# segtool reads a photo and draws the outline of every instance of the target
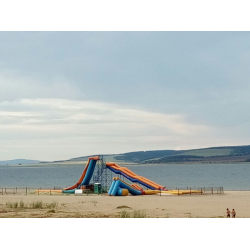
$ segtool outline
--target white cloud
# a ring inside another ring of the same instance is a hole
[[[137,150],[164,149],[172,149],[180,146],[184,141],[188,141],[194,137],[200,136],[205,133],[209,133],[209,128],[203,125],[193,124],[186,121],[183,116],[149,112],[111,104],[86,101],[75,101],[63,99],[20,99],[22,100],[11,102],[5,102],[0,104],[0,133],[2,140],[0,150],[13,158],[17,157],[47,160],[65,159],[78,156],[99,153],[118,153]],[[1,158],[6,159],[4,153]]]

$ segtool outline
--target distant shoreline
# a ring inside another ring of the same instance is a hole
[[[116,161],[118,162],[113,162],[116,163],[118,165],[124,166],[129,165],[137,166],[160,165],[193,165],[202,164],[206,165],[223,164],[250,164],[250,162],[236,162],[232,161],[226,162],[200,162],[196,161],[192,162],[176,162],[156,163],[144,163],[126,162],[122,162]],[[58,162],[35,163],[19,164],[7,164],[9,165],[0,164],[0,167],[22,167],[37,166],[37,167],[49,165],[86,165],[87,163],[87,161],[62,161]]]

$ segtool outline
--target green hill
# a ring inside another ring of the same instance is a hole
[[[238,146],[216,147],[187,150],[162,150],[146,151],[130,152],[122,154],[116,154],[104,155],[105,160],[108,162],[127,163],[145,164],[170,163],[218,163],[241,162],[250,162],[250,145],[248,146]],[[89,156],[78,157],[78,158],[71,159],[68,161],[78,161],[87,160]]]
[[[151,159],[144,161],[140,162],[143,163],[179,163],[183,162],[188,163],[188,162],[211,163],[218,163],[241,162],[246,162],[250,161],[250,146],[233,146],[231,147],[217,147],[200,149],[188,150],[180,152],[181,151],[175,151],[175,154],[164,156],[160,158],[156,159]]]

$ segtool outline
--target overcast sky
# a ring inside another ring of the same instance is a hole
[[[38,160],[58,160],[87,155],[121,153],[133,151],[171,149],[186,149],[233,145],[250,145],[250,119],[249,115],[250,103],[249,95],[250,91],[250,32],[244,32],[0,32],[0,160],[22,158]]]

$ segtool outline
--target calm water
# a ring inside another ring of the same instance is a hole
[[[182,188],[187,187],[210,187],[223,186],[225,190],[250,190],[250,164],[192,164],[160,164],[158,165],[148,165],[126,166],[138,175],[143,176],[170,189],[177,187]],[[0,166],[0,187],[15,187],[54,188],[52,187],[63,188],[75,184],[82,173],[85,166],[81,165],[72,165],[47,165],[6,166]]]

